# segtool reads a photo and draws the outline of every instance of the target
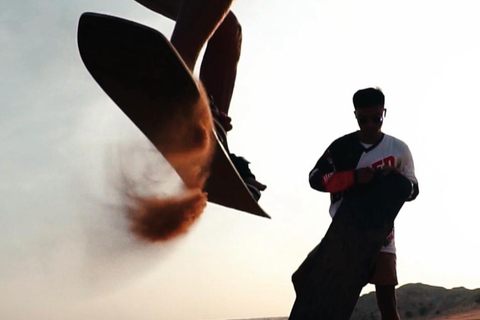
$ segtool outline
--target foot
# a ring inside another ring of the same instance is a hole
[[[245,182],[252,185],[258,189],[258,190],[263,191],[267,188],[267,186],[261,183],[254,178],[253,177],[249,177],[245,179]]]
[[[261,191],[265,190],[267,186],[257,181],[255,177],[252,173],[249,167],[249,162],[245,158],[236,156],[235,154],[230,154],[230,157],[235,167],[247,186],[250,192],[254,198],[258,201],[261,196]]]
[[[216,121],[220,124],[225,132],[226,132],[230,131],[233,127],[231,123],[231,117],[230,117],[224,112],[219,110],[217,106],[215,105],[212,97],[210,97],[210,106],[212,114],[212,115]]]

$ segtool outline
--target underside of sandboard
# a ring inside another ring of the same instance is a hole
[[[192,106],[200,97],[197,85],[191,74],[171,44],[160,32],[140,24],[116,17],[95,13],[84,13],[80,18],[78,30],[78,44],[81,57],[86,67],[96,81],[105,92],[160,151],[162,149],[154,142],[160,128],[168,124],[173,114],[180,112],[189,113]],[[269,217],[251,195],[246,186],[231,162],[226,151],[215,134],[217,145],[212,164],[211,174],[204,189],[208,194],[208,201],[224,206],[264,217]]]

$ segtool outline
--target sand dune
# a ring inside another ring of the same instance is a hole
[[[471,311],[459,314],[452,315],[448,316],[444,316],[436,318],[430,319],[433,320],[480,320],[480,310],[474,310],[476,311]]]
[[[428,320],[480,320],[480,310],[476,310],[474,311],[470,311],[462,313],[449,315],[448,316],[444,316],[433,318],[428,318]],[[286,317],[271,317],[273,318],[268,318],[248,319],[249,320],[288,320],[288,318]]]

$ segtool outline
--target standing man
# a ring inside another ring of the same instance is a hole
[[[395,171],[403,175],[412,182],[412,192],[407,201],[414,200],[419,192],[417,180],[415,176],[413,160],[408,146],[400,140],[386,134],[381,131],[384,118],[386,114],[384,94],[378,88],[368,88],[357,91],[353,97],[354,111],[360,130],[346,135],[334,141],[327,149],[318,161],[309,176],[309,181],[312,188],[322,192],[329,192],[331,196],[330,214],[333,218],[342,201],[344,193],[354,186],[371,183],[379,171],[385,175]],[[395,287],[398,283],[396,271],[396,254],[394,234],[394,229],[387,238],[376,260],[374,272],[369,282],[375,285],[377,302],[383,320],[399,320],[395,290]]]
[[[207,44],[200,68],[200,79],[204,86],[207,93],[211,98],[212,115],[222,130],[226,132],[232,129],[231,120],[228,113],[236,78],[237,66],[240,56],[242,36],[241,26],[230,8],[234,0],[136,0],[137,2],[162,15],[176,21],[175,27],[171,38],[171,42],[178,52],[192,73],[202,48]],[[242,157],[231,154],[231,159],[254,197],[258,200],[261,191],[265,190],[266,186],[256,180],[249,168],[249,162]]]

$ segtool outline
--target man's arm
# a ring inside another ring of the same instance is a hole
[[[354,170],[345,171],[337,172],[326,172],[316,167],[310,173],[309,178],[310,186],[317,191],[333,193],[339,192],[349,188],[354,185]]]
[[[366,184],[372,181],[375,175],[375,170],[369,167],[352,170],[322,173],[318,168],[314,168],[310,173],[309,181],[312,188],[319,191],[333,193],[339,192],[348,189],[357,184]]]
[[[359,159],[364,150],[358,143],[357,137],[353,134],[348,134],[334,141],[327,149],[317,162],[309,175],[309,181],[312,188],[322,192],[336,193],[348,189],[357,184],[363,184],[368,183],[373,180],[375,173],[374,169],[370,168],[364,168],[356,169]]]
[[[358,183],[362,184],[370,182],[374,177],[374,170],[371,168],[366,168],[337,171],[336,164],[336,158],[334,149],[331,144],[328,149],[324,153],[317,162],[315,166],[310,172],[309,177],[310,186],[317,191],[333,193],[339,192],[347,189]]]
[[[419,192],[419,187],[417,179],[415,175],[415,170],[414,165],[413,158],[409,149],[405,143],[405,146],[400,164],[400,170],[403,175],[411,181],[412,185],[412,191],[410,195],[406,201],[413,201],[418,196]]]

